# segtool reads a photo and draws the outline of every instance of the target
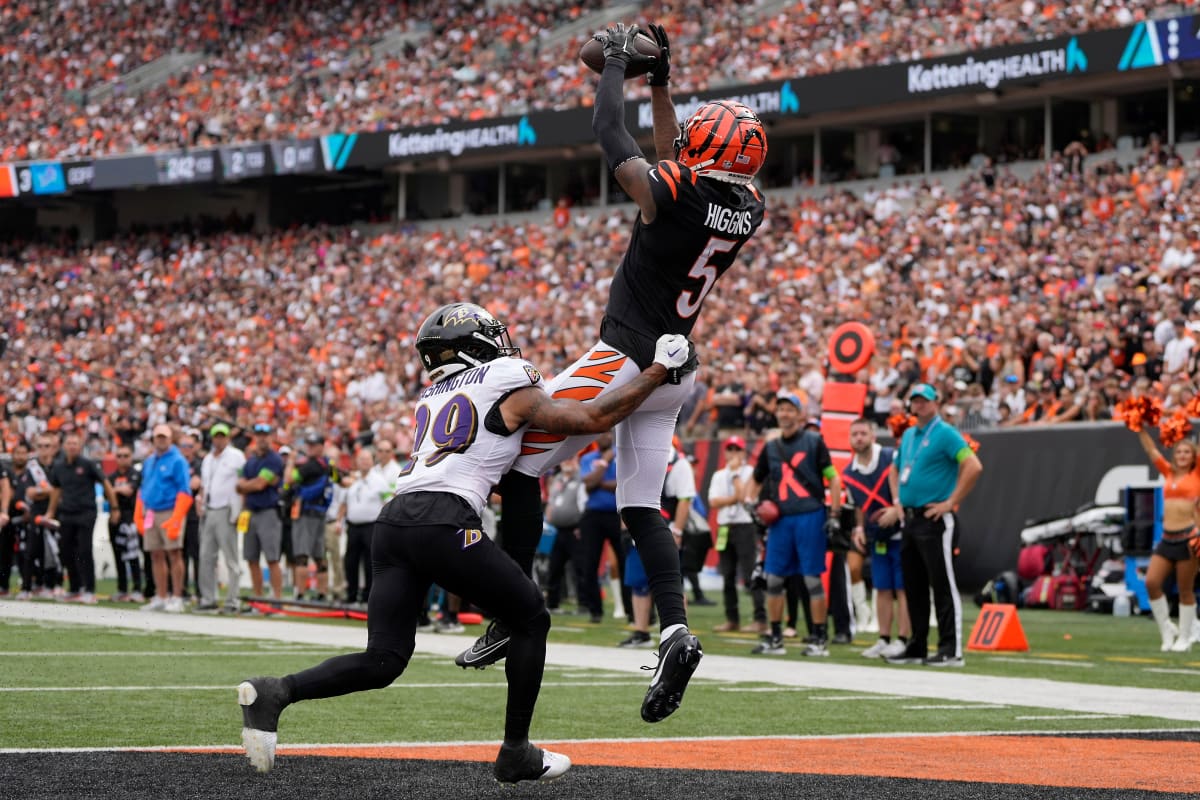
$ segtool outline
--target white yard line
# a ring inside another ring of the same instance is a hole
[[[760,658],[706,655],[697,678],[732,683],[759,683],[877,695],[885,687],[888,696],[928,699],[937,702],[984,702],[1101,716],[1140,716],[1200,723],[1200,693],[1183,691],[1091,684],[1067,681],[986,676],[913,667],[856,666],[841,663],[819,664],[794,660],[768,660]],[[96,607],[8,601],[0,601],[0,618],[25,621],[84,624],[149,632],[167,631],[262,641],[274,641],[356,650],[365,646],[366,629],[251,618],[218,618],[190,614],[172,615]],[[577,669],[582,665],[643,676],[639,667],[654,663],[652,652],[590,646],[552,643],[547,652],[547,665]],[[472,635],[454,636],[417,633],[417,651],[451,658],[474,640]]]
[[[978,710],[1001,709],[1007,708],[1009,706],[993,704],[931,704],[929,705],[904,705],[900,708],[907,710]]]
[[[0,687],[0,693],[76,692],[80,693],[101,692],[183,691],[234,691],[235,684],[222,685],[129,686],[88,686]],[[384,688],[391,690],[408,690],[454,688],[507,688],[507,684],[502,680],[488,682],[446,682],[422,683],[398,682]],[[588,681],[584,684],[570,681],[544,681],[541,687],[572,688],[599,686],[640,686],[643,682],[627,681]]]
[[[1081,720],[1104,719],[1114,719],[1123,718],[1123,715],[1089,714],[1079,714],[1075,715],[1038,715],[1016,716],[1015,720],[1030,721],[1057,720]]]

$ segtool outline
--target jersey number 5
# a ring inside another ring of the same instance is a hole
[[[737,241],[712,237],[687,274],[689,278],[704,280],[703,285],[698,293],[688,290],[682,291],[677,299],[676,310],[679,317],[686,319],[697,313],[705,298],[712,288],[718,276],[718,269],[708,261],[717,253],[729,252],[737,245]]]

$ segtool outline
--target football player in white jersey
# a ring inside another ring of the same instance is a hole
[[[689,359],[690,344],[682,334],[662,335],[652,364],[633,380],[589,403],[549,397],[538,369],[521,358],[504,325],[478,304],[456,303],[443,306],[427,318],[417,334],[416,348],[432,383],[417,400],[413,454],[398,480],[396,493],[375,522],[372,551],[375,575],[368,607],[368,639],[366,651],[332,658],[313,668],[281,678],[253,678],[238,685],[238,700],[244,712],[243,742],[250,761],[262,772],[273,767],[279,714],[290,703],[386,687],[404,671],[413,652],[418,613],[432,583],[500,615],[510,626],[506,672],[508,691],[504,738],[493,771],[500,783],[556,779],[570,768],[568,757],[535,747],[527,737],[542,678],[550,619],[540,590],[513,560],[483,534],[480,513],[491,488],[516,460],[526,425],[562,434],[598,433],[614,426],[667,380],[678,382]]]

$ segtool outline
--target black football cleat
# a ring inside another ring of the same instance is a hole
[[[467,649],[455,656],[455,664],[465,669],[470,668],[482,669],[506,658],[510,636],[509,630],[500,620],[493,620],[484,633]]]
[[[527,741],[522,746],[502,745],[494,766],[494,777],[502,784],[515,784],[521,781],[538,781],[547,782],[557,779],[567,772],[571,765],[571,761],[567,756],[539,748]]]
[[[658,654],[659,660],[641,708],[641,715],[644,721],[651,723],[660,722],[678,709],[687,686],[703,655],[699,640],[685,628],[680,628],[668,639],[660,643]]]

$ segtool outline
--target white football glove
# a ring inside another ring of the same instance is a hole
[[[690,343],[686,337],[680,334],[665,334],[657,339],[654,362],[662,365],[668,369],[668,383],[678,384],[682,376],[692,369],[687,368],[691,359],[691,348]]]

